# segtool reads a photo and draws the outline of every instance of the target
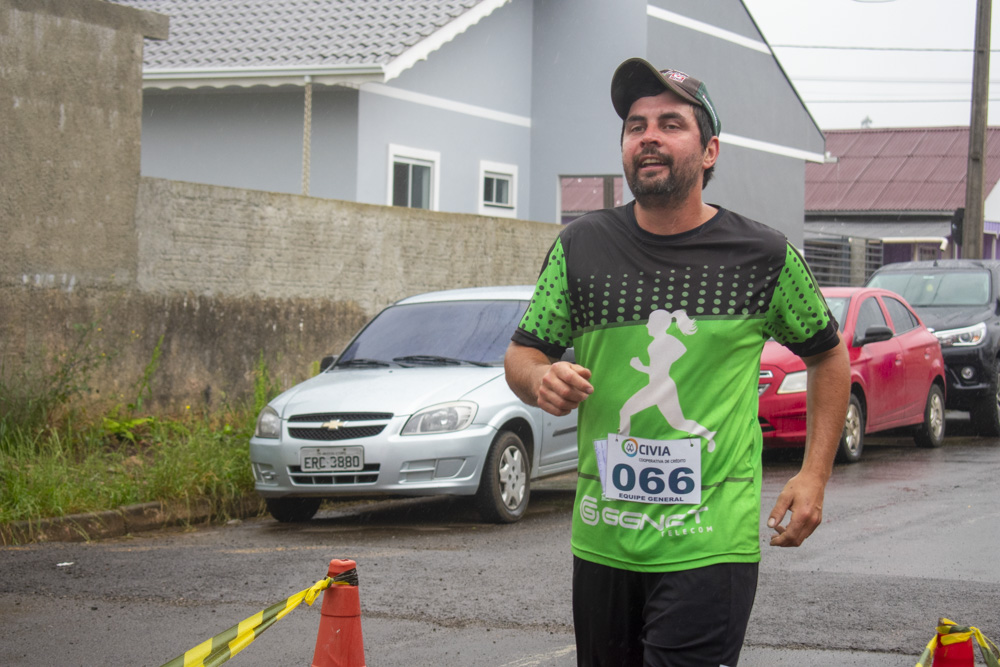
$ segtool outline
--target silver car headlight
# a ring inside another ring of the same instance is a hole
[[[972,326],[956,329],[937,331],[933,332],[940,342],[941,347],[949,347],[972,346],[981,344],[985,340],[987,327],[984,321]]]
[[[782,381],[777,391],[778,394],[801,393],[807,390],[807,371],[800,371],[787,374]]]
[[[431,406],[415,413],[406,423],[401,431],[401,435],[413,435],[452,432],[462,430],[471,424],[476,414],[478,407],[475,403],[467,401],[459,401]]]
[[[269,406],[266,406],[261,412],[257,420],[255,432],[255,437],[262,438],[275,439],[280,438],[281,432],[281,420],[277,412]]]

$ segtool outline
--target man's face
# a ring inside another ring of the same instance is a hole
[[[684,200],[694,188],[701,186],[703,171],[714,162],[714,155],[702,148],[699,130],[692,105],[669,91],[665,91],[657,96],[643,97],[635,101],[625,122],[622,143],[622,158],[626,180],[637,202],[643,206],[667,206]]]

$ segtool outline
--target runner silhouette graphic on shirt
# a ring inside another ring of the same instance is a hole
[[[673,311],[655,310],[650,315],[646,328],[654,341],[648,346],[649,366],[644,365],[639,357],[632,358],[630,363],[633,368],[649,376],[649,383],[626,401],[620,411],[620,434],[628,434],[633,416],[650,407],[657,407],[669,425],[675,430],[703,437],[708,441],[708,451],[714,451],[715,446],[714,437],[717,433],[710,431],[695,421],[684,417],[680,403],[676,384],[669,374],[672,364],[685,354],[686,348],[680,339],[667,332],[675,320],[681,335],[693,335],[697,330],[697,324],[682,310]]]

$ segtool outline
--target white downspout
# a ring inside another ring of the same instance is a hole
[[[312,105],[312,75],[305,75],[304,79],[305,83],[304,88],[304,121],[303,144],[302,173],[302,195],[309,195],[311,163],[311,127]]]

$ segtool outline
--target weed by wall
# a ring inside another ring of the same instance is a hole
[[[177,416],[164,416],[146,411],[146,399],[154,393],[163,341],[161,335],[142,374],[134,382],[130,398],[95,414],[75,403],[89,383],[89,372],[105,362],[103,353],[67,355],[55,361],[53,372],[29,385],[0,384],[3,406],[21,406],[16,410],[0,410],[0,523],[106,510],[133,503],[207,501],[219,516],[254,491],[246,447],[259,409],[278,393],[279,385],[261,354],[254,369],[253,399],[225,404],[214,410],[188,407]],[[97,326],[81,331],[86,342]],[[78,349],[96,353],[84,343]]]

